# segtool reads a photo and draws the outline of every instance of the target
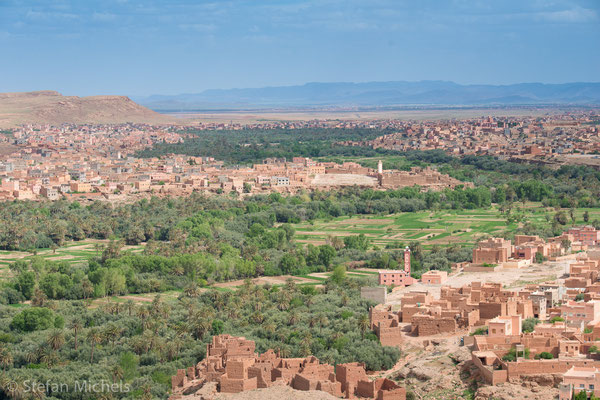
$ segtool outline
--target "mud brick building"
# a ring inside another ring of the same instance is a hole
[[[586,302],[577,302],[571,300],[560,306],[561,316],[569,325],[580,327],[582,329],[589,324],[593,324],[594,325],[600,322],[600,300],[593,300]]]
[[[378,281],[379,285],[392,286],[403,287],[415,284],[417,280],[410,276],[411,272],[411,266],[410,249],[406,247],[403,258],[404,266],[404,270],[382,270],[378,271]]]
[[[473,249],[473,264],[497,264],[505,262],[512,257],[512,246],[511,241],[500,238],[491,238],[486,241],[479,242],[478,247]]]
[[[350,399],[358,397],[382,400],[406,400],[406,390],[387,378],[370,379],[366,372],[364,364],[358,363],[339,364],[335,367],[328,364],[323,364],[314,356],[303,358],[282,358],[272,350],[259,355],[255,353],[255,343],[244,338],[227,335],[214,336],[207,346],[207,357],[193,367],[178,370],[171,380],[173,394],[170,399],[179,399],[185,394],[196,393],[206,382],[217,382],[219,393],[235,393],[278,385],[286,385],[298,390],[318,390],[326,392],[336,397],[342,397]]]
[[[498,330],[515,331],[520,331],[520,321],[534,316],[534,302],[531,298],[533,287],[528,291],[519,292],[503,289],[502,284],[473,282],[458,289],[443,285],[440,290],[440,299],[436,300],[430,293],[419,291],[409,292],[402,297],[400,310],[395,312],[389,307],[378,306],[370,310],[370,319],[372,328],[378,336],[382,344],[391,345],[402,344],[401,332],[404,324],[410,324],[411,335],[426,336],[445,334],[454,334],[462,330],[467,330],[475,326],[481,326],[491,321],[498,324]],[[542,305],[537,307],[538,316],[541,308],[545,315],[546,296],[537,296]]]
[[[430,270],[422,274],[421,278],[421,282],[425,284],[442,284],[446,282],[448,275],[449,274],[445,271]]]
[[[593,226],[586,225],[581,227],[574,227],[568,230],[568,234],[573,235],[575,241],[580,242],[585,245],[592,246],[597,245],[600,241],[600,230],[595,229]]]
[[[573,397],[573,393],[577,394],[582,391],[584,391],[597,397],[600,397],[600,370],[596,367],[578,367],[574,366],[564,373],[562,385],[559,386],[559,400],[571,400]]]
[[[447,175],[443,174],[430,167],[423,168],[417,167],[412,167],[410,171],[395,171],[383,170],[379,166],[377,176],[379,185],[383,188],[394,188],[406,186],[419,186],[426,187],[433,190],[442,190],[448,188],[454,188],[458,185],[463,185],[466,187],[473,187],[473,184],[469,182],[462,182]]]

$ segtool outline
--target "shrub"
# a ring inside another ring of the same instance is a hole
[[[541,322],[536,318],[528,318],[523,321],[522,326],[522,332],[525,333],[529,333],[534,331],[535,325],[539,324]]]
[[[487,335],[488,333],[488,328],[486,325],[485,327],[477,328],[474,332],[470,333],[470,336],[481,335]]]
[[[516,351],[516,347],[513,347],[507,354],[502,357],[502,360],[510,362],[516,361],[517,357]],[[525,353],[521,355],[526,359],[529,359],[530,352],[530,348],[525,348],[523,353]]]
[[[28,308],[23,310],[13,318],[10,324],[11,329],[20,331],[29,332],[48,329],[54,326],[55,318],[53,312],[47,308],[39,308]]]
[[[551,353],[547,352],[542,352],[538,354],[537,354],[535,358],[538,359],[553,359],[554,357]]]

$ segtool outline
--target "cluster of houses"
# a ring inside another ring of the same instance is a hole
[[[440,190],[460,185],[471,186],[431,168],[414,168],[410,171],[384,170],[380,161],[378,169],[368,168],[353,162],[336,163],[330,162],[319,162],[303,157],[295,157],[291,160],[270,158],[250,167],[224,167],[223,163],[210,157],[187,157],[173,155],[169,157],[141,159],[123,155],[120,151],[109,150],[96,154],[68,150],[60,151],[37,151],[29,148],[0,161],[0,200],[23,199],[41,199],[56,200],[61,198],[89,200],[102,199],[115,200],[159,195],[182,196],[197,191],[217,193],[255,193],[270,192],[295,193],[301,190],[320,189],[324,190],[346,186],[360,186],[383,190],[417,185],[426,190]]]
[[[473,250],[473,261],[456,264],[453,269],[467,272],[487,272],[499,269],[524,268],[536,262],[536,256],[545,259],[555,259],[570,250],[574,252],[583,251],[600,243],[600,231],[591,226],[582,226],[580,227],[572,227],[566,232],[559,236],[545,240],[535,235],[514,235],[514,246],[511,240],[500,238],[491,238],[479,242]],[[410,251],[407,247],[404,253],[404,269],[398,270],[379,270],[378,275],[378,284],[389,287],[400,288],[412,285],[418,281],[411,276],[410,261]],[[431,270],[422,274],[420,282],[426,284],[442,284],[446,282],[448,275],[446,271]]]
[[[368,376],[363,363],[347,363],[334,366],[322,363],[314,356],[302,358],[283,358],[271,349],[261,354],[255,353],[255,342],[244,338],[227,335],[220,335],[212,337],[212,342],[207,345],[206,358],[197,364],[186,369],[181,369],[171,378],[172,388],[171,400],[179,399],[186,395],[193,394],[202,388],[207,382],[216,382],[219,393],[238,393],[250,390],[275,386],[290,386],[295,389],[304,391],[315,390],[326,392],[338,398],[366,398],[382,400],[406,400],[406,390],[387,378],[372,378]]]
[[[426,338],[434,335],[461,336],[465,346],[470,346],[473,364],[485,382],[494,385],[540,375],[549,376],[550,383],[559,387],[560,400],[568,400],[581,391],[600,397],[600,249],[600,231],[588,226],[570,228],[564,235],[546,241],[534,236],[515,236],[515,245],[504,239],[490,239],[474,249],[474,259],[479,262],[510,263],[513,257],[522,257],[531,262],[536,252],[560,260],[568,265],[565,276],[555,280],[536,284],[527,284],[521,289],[509,289],[498,283],[474,281],[459,288],[441,284],[439,298],[428,290],[415,290],[403,293],[398,309],[384,303],[370,309],[370,324],[383,346],[402,346],[407,335]],[[581,251],[565,255],[561,244],[566,240]],[[429,277],[421,282],[430,283]]]
[[[596,154],[600,149],[600,140],[597,127],[593,123],[597,118],[597,113],[591,112],[575,112],[562,115],[549,115],[541,118],[527,117],[491,117],[460,120],[407,122],[395,132],[369,141],[343,142],[348,145],[365,146],[403,151],[440,149],[452,154],[470,154],[487,155],[523,160],[567,154]]]

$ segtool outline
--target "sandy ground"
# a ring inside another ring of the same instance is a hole
[[[568,262],[551,262],[543,264],[534,264],[530,267],[519,269],[501,269],[497,271],[489,272],[463,272],[449,276],[444,285],[448,285],[454,287],[461,287],[475,281],[498,283],[502,283],[505,287],[512,289],[520,289],[529,284],[540,283],[547,280],[552,280],[563,277],[568,267]],[[436,298],[439,298],[441,285],[428,285],[420,283],[411,286],[396,290],[388,296],[387,304],[400,304],[400,299],[405,293],[413,291],[428,291],[433,294]]]
[[[288,279],[293,279],[295,283],[314,283],[314,281],[309,279],[287,275],[283,275],[281,276],[274,276],[270,277],[266,276],[260,277],[252,280],[254,284],[259,285],[269,284],[273,285],[278,284],[285,284]],[[228,288],[240,286],[244,284],[245,280],[238,280],[234,281],[230,281],[226,282],[216,283],[211,286],[215,287]]]
[[[420,399],[470,399],[469,389],[476,389],[475,400],[491,399],[508,400],[525,398],[533,400],[542,400],[556,397],[557,389],[550,386],[541,386],[534,382],[508,383],[492,387],[484,384],[478,372],[471,362],[470,349],[459,344],[466,331],[451,335],[447,334],[434,336],[420,337],[410,335],[410,324],[401,322],[403,341],[401,346],[402,357],[393,369],[376,374],[397,379]],[[506,287],[513,289],[520,289],[528,284],[550,280],[561,279],[568,265],[567,261],[532,265],[528,268],[504,270],[484,273],[460,273],[450,276],[446,284],[456,288],[477,281],[502,283]],[[403,294],[410,291],[428,291],[439,299],[441,285],[425,285],[418,283],[412,286],[398,290],[388,296],[387,304],[392,306],[394,310],[399,309],[400,301]]]
[[[276,121],[293,121],[337,119],[350,120],[367,120],[388,119],[411,120],[436,120],[454,118],[469,118],[485,116],[513,116],[553,114],[556,110],[544,108],[526,107],[528,108],[466,108],[410,110],[359,111],[355,110],[269,110],[253,111],[203,112],[175,112],[165,114],[176,119],[185,124],[191,124],[200,122],[209,123],[227,123],[231,122],[244,124],[249,123]]]
[[[338,398],[321,391],[301,391],[295,390],[288,386],[282,386],[280,387],[273,387],[265,389],[259,389],[237,394],[218,394],[215,398],[215,400],[235,400],[284,400],[288,399],[293,400],[325,400],[336,399]]]
[[[183,396],[181,400],[198,400],[202,399],[221,400],[306,400],[332,400],[337,398],[321,391],[301,391],[295,390],[288,386],[275,386],[264,389],[257,389],[235,394],[219,393],[216,392],[216,383],[208,383],[193,395]]]
[[[370,177],[366,175],[346,174],[317,174],[313,180],[311,184],[318,186],[336,186],[340,185],[342,186],[347,185],[354,186],[352,185],[367,186],[375,186],[376,182],[377,182],[376,178]]]

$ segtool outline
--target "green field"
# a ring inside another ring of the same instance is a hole
[[[372,243],[381,247],[399,242],[406,244],[417,241],[426,246],[436,245],[472,245],[481,238],[492,236],[499,236],[506,232],[510,232],[526,222],[541,223],[549,223],[546,216],[553,217],[556,210],[547,208],[535,203],[529,203],[524,206],[519,204],[520,211],[516,211],[517,204],[512,211],[523,215],[523,219],[519,222],[508,222],[506,217],[496,206],[489,209],[425,211],[413,213],[403,213],[390,215],[342,217],[295,224],[297,242],[305,243],[320,244],[325,243],[328,236],[336,236],[340,237],[363,234],[370,238]],[[600,209],[579,209],[575,212],[577,224],[583,224],[583,213],[588,210],[590,220],[600,218]],[[565,213],[569,215],[569,210],[565,208]]]
[[[29,252],[0,250],[0,277],[6,277],[10,272],[8,266],[13,262],[19,260],[29,260],[33,257],[40,257],[54,261],[66,261],[73,264],[85,263],[90,257],[95,256],[101,253],[104,245],[109,241],[93,240],[85,240],[76,242],[70,242],[65,245],[54,250],[50,249],[38,249],[35,253]],[[124,246],[122,251],[141,252],[144,246]]]

